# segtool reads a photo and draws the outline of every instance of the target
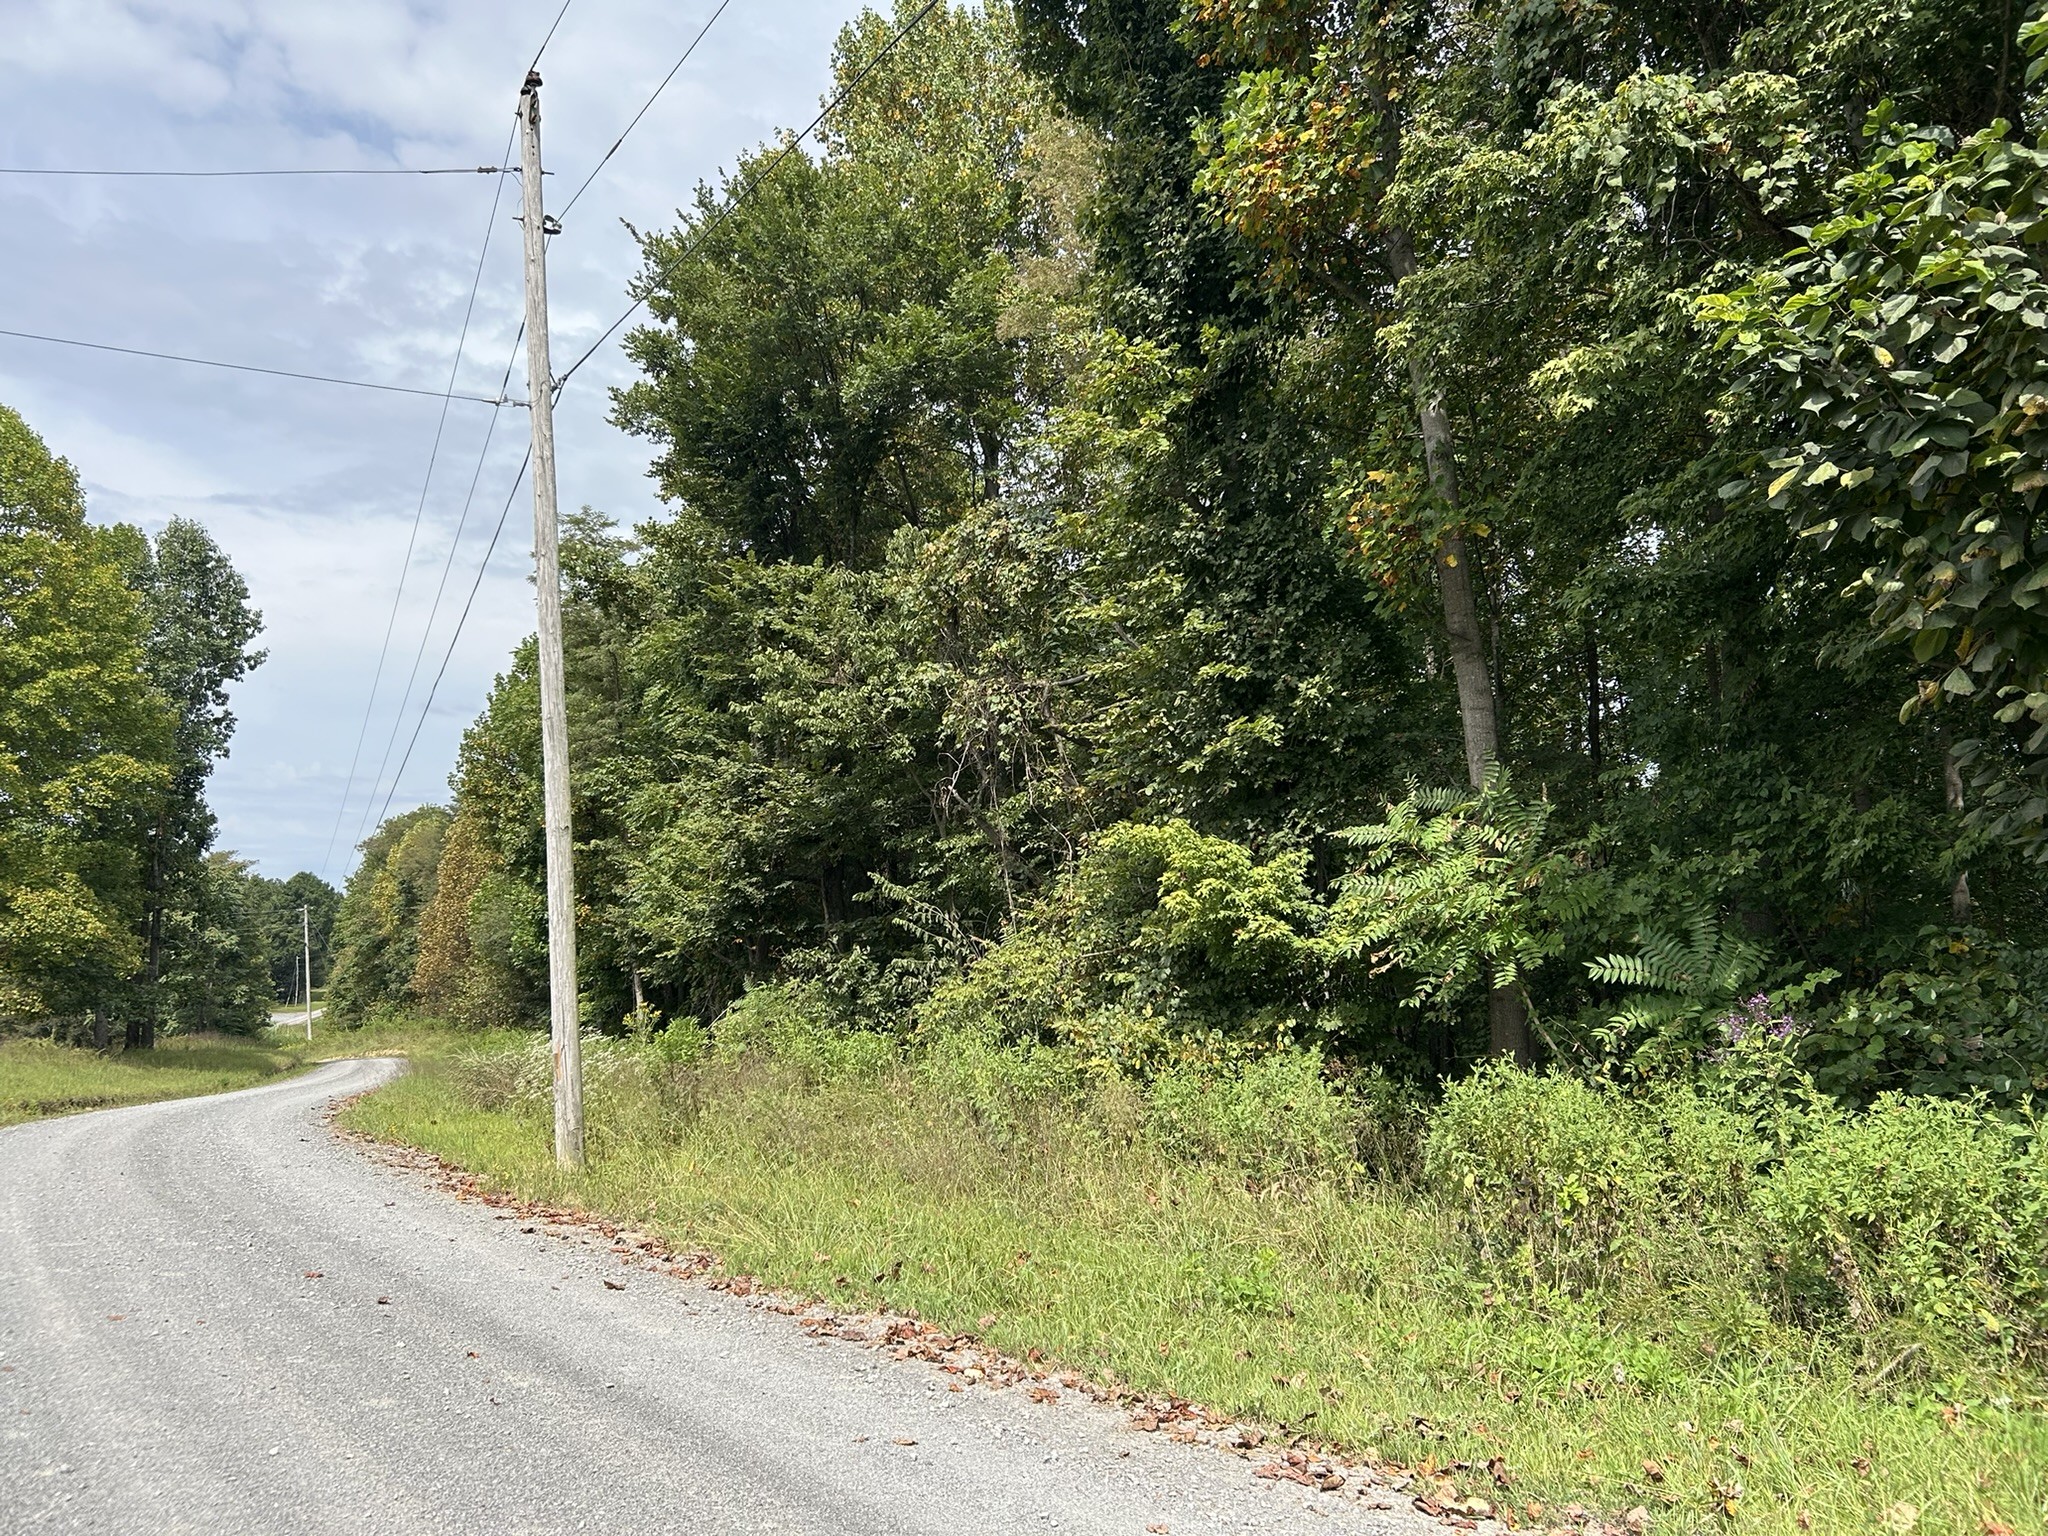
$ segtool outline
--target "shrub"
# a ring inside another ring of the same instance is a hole
[[[2048,1148],[2035,1123],[2000,1121],[1975,1104],[1887,1095],[1866,1110],[1816,1119],[1758,1192],[1757,1207],[1784,1265],[1788,1296],[1802,1321],[1822,1326],[1845,1324],[1859,1333],[1929,1348],[1934,1354],[2038,1348],[2048,1324]]]
[[[1743,1192],[1763,1151],[1745,1121],[1688,1088],[1672,1087],[1651,1096],[1631,1097],[1612,1083],[1530,1071],[1496,1060],[1450,1088],[1431,1119],[1425,1146],[1425,1176],[1456,1193],[1483,1266],[1500,1275],[1513,1270],[1533,1284],[1577,1291],[1604,1284],[1643,1250],[1644,1240],[1675,1223],[1701,1230],[1740,1219]]]
[[[879,1072],[899,1058],[895,1037],[853,1027],[833,1004],[827,987],[815,981],[786,981],[751,987],[722,1014],[711,1027],[712,1052],[720,1060],[733,1061],[748,1055],[761,1056],[792,1069],[812,1085]]]
[[[1015,1043],[1005,1040],[995,1026],[932,1029],[920,1036],[914,1066],[920,1084],[936,1096],[958,1105],[989,1138],[1001,1146],[1016,1141],[1036,1113],[1051,1106],[1078,1102],[1091,1082],[1086,1061],[1072,1049],[1030,1041]]]
[[[1163,1070],[1152,1080],[1147,1134],[1171,1157],[1229,1168],[1261,1182],[1304,1176],[1350,1177],[1357,1171],[1358,1107],[1326,1077],[1321,1052],[1312,1048],[1283,1050],[1243,1058],[1221,1067],[1193,1063]]]
[[[993,1025],[1006,1041],[1069,1039],[1116,1068],[1144,1073],[1172,1060],[1215,1055],[1232,1043],[1283,1041],[1315,1016],[1326,988],[1327,959],[1316,936],[1327,914],[1305,886],[1306,853],[1291,850],[1264,860],[1237,843],[1199,833],[1183,820],[1155,824],[1121,823],[1104,831],[1068,877],[1026,918],[957,977],[939,984],[919,1011],[920,1026],[946,1034]]]
[[[1982,937],[1943,931],[1929,935],[1921,963],[1886,975],[1873,986],[1849,993],[1808,1043],[1816,1079],[1828,1091],[1849,1099],[1866,1099],[1886,1090],[1935,1095],[1978,1093],[2011,1104],[2048,1089],[2048,951],[2003,948],[1982,943]]]

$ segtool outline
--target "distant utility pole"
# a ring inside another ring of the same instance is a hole
[[[569,780],[552,405],[553,394],[546,293],[546,236],[552,231],[543,204],[538,71],[529,71],[519,100],[526,325],[533,476],[548,923],[550,1010],[553,1058],[556,1157],[560,1166],[579,1167],[585,1162]]]
[[[313,1004],[311,996],[313,985],[313,976],[310,951],[310,927],[309,904],[302,904],[303,959],[305,992],[304,1013],[306,1039],[310,1042],[313,1037]]]

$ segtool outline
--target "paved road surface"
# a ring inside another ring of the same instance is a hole
[[[1345,1497],[1255,1482],[1244,1460],[1135,1431],[1094,1403],[1031,1404],[1021,1391],[947,1393],[935,1368],[838,1341],[822,1347],[784,1318],[690,1283],[622,1266],[609,1253],[536,1234],[370,1160],[319,1124],[325,1102],[383,1080],[390,1062],[336,1062],[298,1079],[230,1095],[101,1112],[0,1130],[0,1531],[147,1533],[672,1533],[993,1533],[1440,1532],[1410,1510],[1373,1514]]]

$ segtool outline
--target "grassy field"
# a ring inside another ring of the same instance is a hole
[[[1526,1526],[1562,1525],[1573,1502],[1616,1519],[1640,1508],[1655,1532],[1920,1532],[1959,1536],[2042,1531],[2048,1503],[2048,1429],[2034,1383],[1976,1376],[1873,1387],[1871,1362],[1750,1317],[1689,1334],[1684,1313],[1493,1291],[1462,1266],[1449,1205],[1413,1187],[1246,1189],[1243,1179],[1179,1162],[1051,1112],[1020,1133],[991,1134],[898,1069],[818,1087],[758,1061],[650,1069],[648,1057],[596,1052],[589,1077],[592,1163],[573,1177],[553,1165],[544,1105],[544,1055],[503,1040],[434,1061],[348,1109],[345,1124],[434,1153],[521,1197],[590,1210],[716,1253],[725,1269],[852,1307],[889,1306],[1139,1391],[1170,1393],[1459,1482]],[[1709,1253],[1695,1284],[1712,1292]]]
[[[266,1081],[302,1067],[308,1058],[289,1042],[219,1036],[167,1038],[155,1051],[122,1052],[105,1056],[87,1049],[31,1040],[0,1042],[0,1126],[55,1115],[233,1090]]]

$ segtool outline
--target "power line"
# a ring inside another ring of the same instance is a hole
[[[563,221],[584,192],[616,152],[694,52],[712,26],[732,1],[720,0],[719,4],[699,30],[681,56],[629,122],[617,139],[591,171],[556,217]]]
[[[873,56],[823,108],[805,129],[792,137],[761,171],[706,224],[698,228],[680,259],[687,260],[841,104],[842,105],[867,77],[942,0],[929,1]],[[558,395],[573,375],[599,348],[647,302],[643,293],[552,385]]]
[[[189,178],[301,177],[308,176],[415,176],[516,174],[516,167],[497,166],[434,168],[299,168],[190,170],[168,169],[58,168],[0,167],[0,175],[63,177]]]
[[[0,335],[86,349],[222,369],[436,399],[441,401],[460,400],[496,406],[524,403],[455,392],[451,389],[440,391],[279,369],[107,344],[1,328]]]
[[[529,65],[529,74],[536,67],[570,6],[574,0],[564,0],[562,4]]]
[[[374,709],[383,670],[410,569],[410,562],[423,516],[424,507],[446,425],[447,409],[444,401],[434,436],[398,583],[365,708],[365,713],[329,842],[322,864],[323,874],[329,866],[335,841],[351,795],[363,745]],[[502,198],[504,179],[495,182],[484,235],[467,302],[449,375],[450,389],[458,374],[484,266],[496,224],[496,212]],[[510,154],[512,140],[509,134],[500,160]],[[369,796],[373,799],[377,780],[373,779]],[[377,773],[380,779],[383,766],[381,762]],[[389,749],[387,744],[385,758],[387,762]]]
[[[498,418],[494,415],[486,429],[455,531],[452,537],[426,621],[377,772],[371,783],[369,797],[373,802],[398,735],[403,726],[403,718],[432,636],[432,631],[488,455]],[[507,383],[516,362],[525,327],[523,319],[503,373],[503,382]],[[357,841],[367,829],[369,806],[366,802]],[[397,778],[394,774],[391,788],[395,791]]]
[[[332,856],[334,840],[345,814],[347,802],[352,793],[355,774],[360,761],[361,751],[374,710],[375,699],[384,664],[387,658],[390,641],[410,566],[411,555],[423,512],[427,486],[430,485],[435,461],[441,439],[441,428],[437,427],[433,451],[430,455],[426,478],[412,528],[398,587],[384,637],[365,712],[363,724],[360,729],[342,799],[338,806],[334,830],[330,835],[330,842],[322,864],[323,873],[328,867]],[[455,369],[459,369],[462,350],[471,312],[473,308],[485,256],[488,250],[492,231],[495,226],[496,212],[503,185],[502,178],[497,184],[494,194],[490,218],[487,224],[483,247],[479,257],[476,277],[473,281],[469,304],[465,311],[462,337],[458,341],[455,364],[451,372],[451,387]],[[529,74],[535,68],[574,0],[563,0],[542,39],[529,66]],[[381,780],[384,762],[388,762],[391,741],[387,740],[384,756],[379,766],[377,778],[373,779],[365,806],[366,814],[370,801],[374,801],[377,782]],[[499,159],[501,163],[508,160],[517,131],[516,122],[514,128],[509,132]],[[430,611],[427,630],[422,636],[421,649],[422,655],[430,636],[434,613],[438,610],[439,592],[437,591],[435,607]],[[393,740],[402,721],[404,706],[403,701],[394,719]],[[452,564],[456,544],[451,544],[448,560]],[[474,496],[476,480],[473,476],[469,495]],[[483,457],[480,453],[477,474],[481,473]],[[488,450],[490,434],[487,430],[484,448]],[[511,364],[508,362],[505,378],[508,383]],[[466,499],[463,518],[466,522],[468,503]],[[494,532],[491,548],[495,548],[496,536]],[[446,568],[444,564],[443,581],[445,586]],[[459,544],[460,527],[458,523],[457,540]],[[407,691],[409,696],[411,682],[409,678]],[[414,669],[415,678],[417,671],[417,657]],[[445,411],[441,423],[445,427]],[[516,360],[517,346],[515,342],[514,355]],[[468,609],[465,605],[464,615],[466,619]],[[478,579],[480,584],[482,574],[480,569]],[[402,774],[404,764],[402,760],[400,770]],[[388,808],[389,800],[388,794],[385,803]],[[500,525],[502,529],[503,518],[501,514]],[[393,788],[397,781],[394,775]],[[358,843],[361,840],[359,827]],[[524,470],[523,464],[521,472],[523,478]],[[496,424],[493,417],[492,428]],[[408,758],[411,749],[408,745]]]
[[[379,815],[380,826],[386,815],[444,676],[510,511],[531,461],[530,444],[503,507],[462,609],[397,770],[392,779]]]

